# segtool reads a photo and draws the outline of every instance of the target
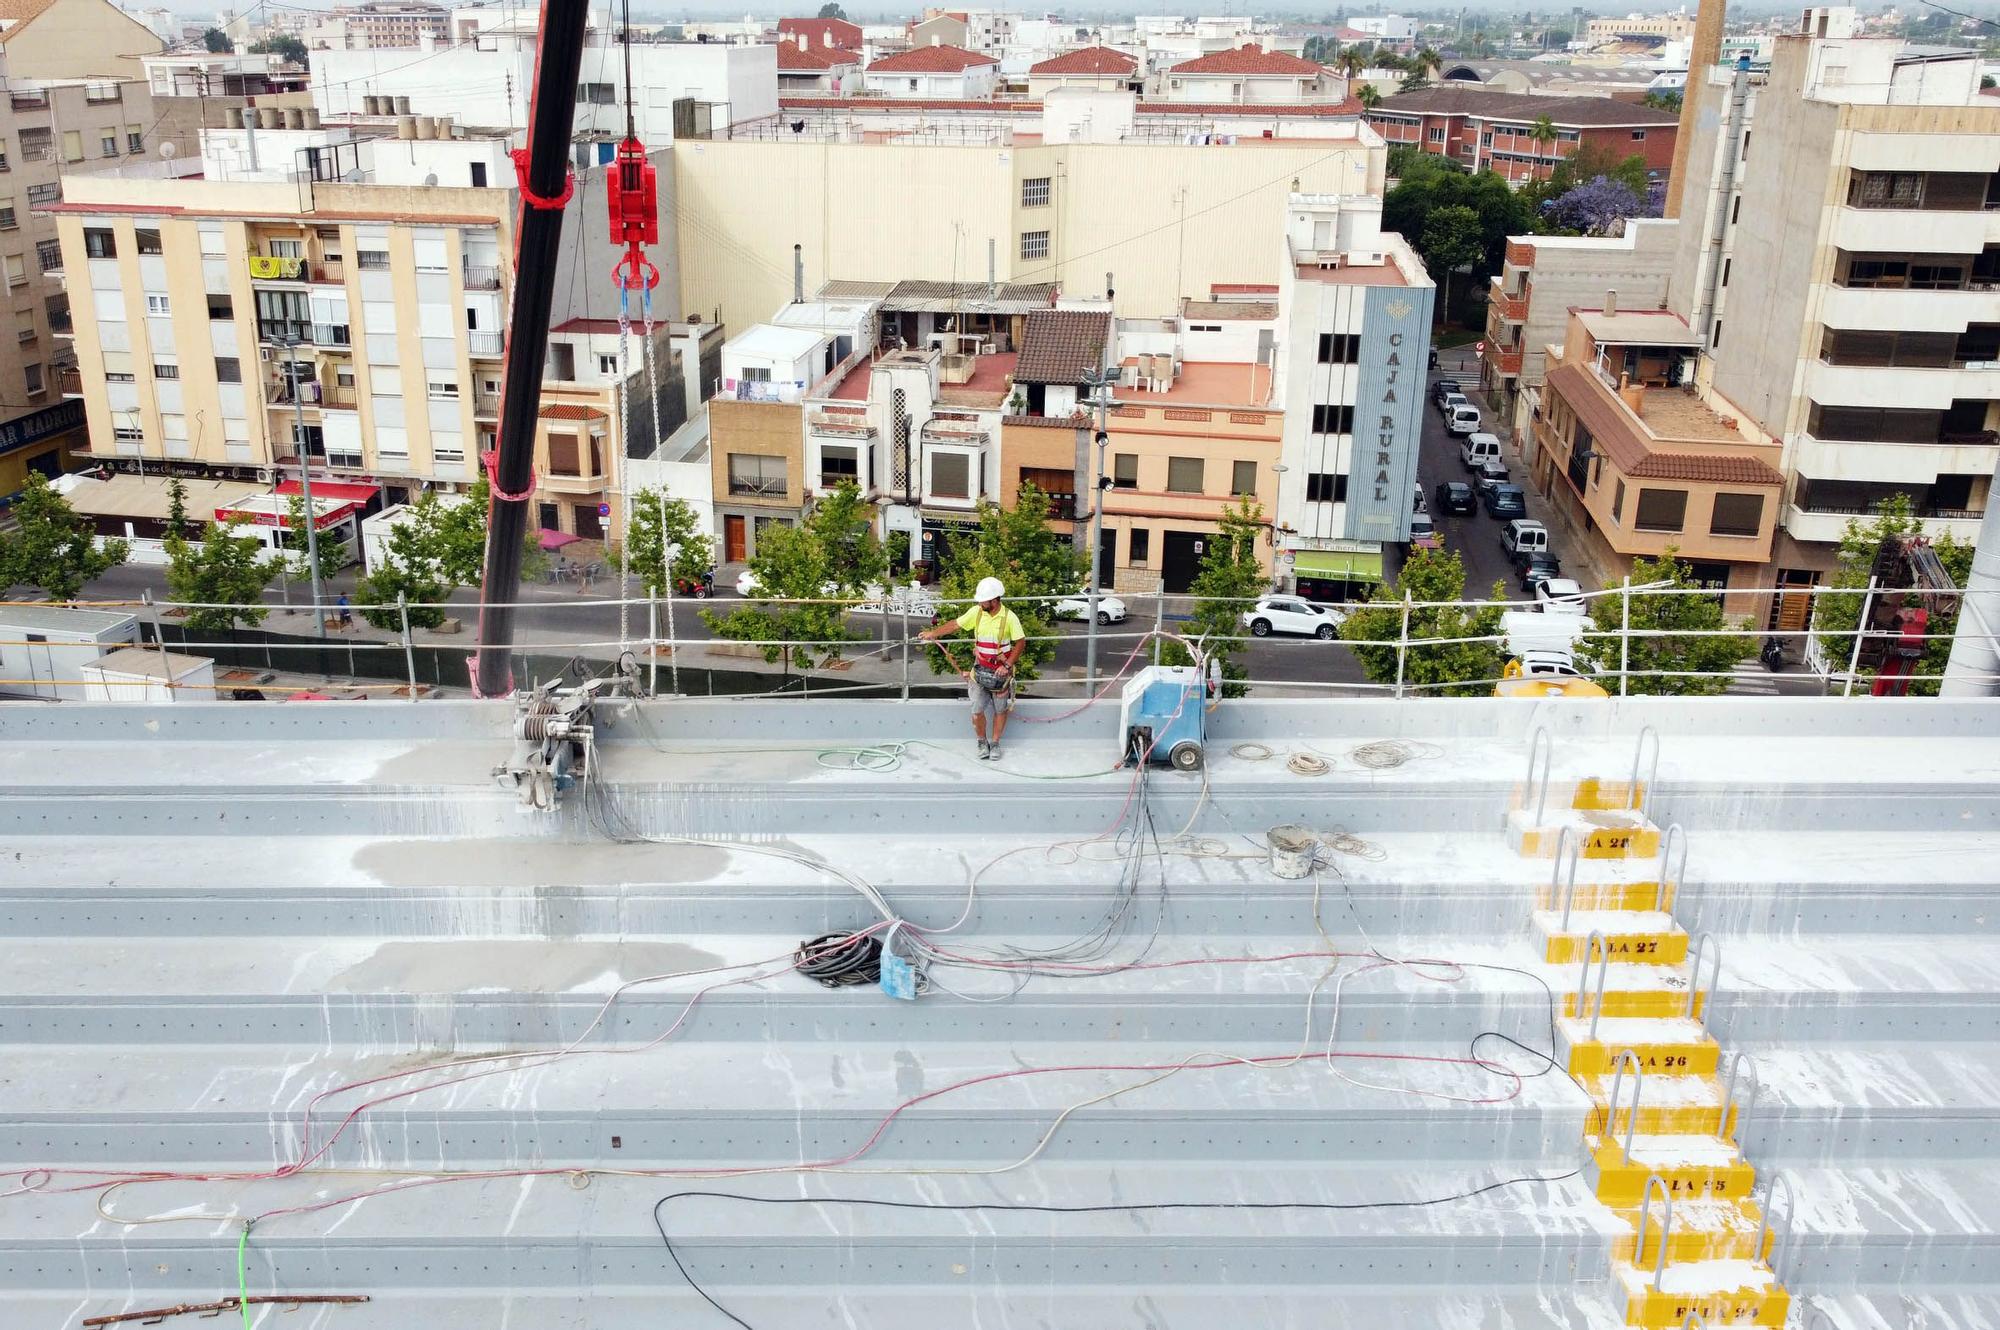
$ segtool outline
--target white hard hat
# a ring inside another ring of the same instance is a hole
[[[981,603],[1002,598],[1005,593],[1004,584],[996,577],[988,576],[981,579],[974,592],[974,600]]]

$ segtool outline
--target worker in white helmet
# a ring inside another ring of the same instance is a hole
[[[967,681],[972,710],[972,722],[982,761],[999,758],[1000,742],[1014,699],[1014,669],[1026,646],[1026,634],[1016,613],[1001,603],[1006,590],[999,578],[988,576],[980,580],[974,592],[975,604],[956,620],[947,620],[919,634],[922,640],[934,641],[962,630],[972,633],[975,655],[971,669],[960,671]]]

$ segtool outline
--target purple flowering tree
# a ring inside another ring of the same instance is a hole
[[[1647,198],[1642,200],[1626,182],[1600,175],[1571,189],[1544,205],[1544,219],[1552,228],[1589,235],[1613,235],[1621,233],[1626,218],[1658,215],[1660,202],[1649,188]]]

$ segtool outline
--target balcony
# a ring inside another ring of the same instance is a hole
[[[1849,252],[1889,254],[1978,254],[1987,244],[2000,243],[2000,211],[1856,207],[1838,206],[1833,217],[1831,244]]]
[[[311,330],[311,342],[323,348],[336,349],[349,347],[351,343],[351,331],[349,325],[335,325],[313,324]]]
[[[314,284],[337,285],[344,285],[346,278],[346,268],[344,263],[336,262],[321,262],[310,265],[310,282]]]
[[[314,329],[308,321],[284,319],[258,319],[258,333],[260,341],[282,344],[312,342]]]
[[[254,255],[247,258],[252,281],[267,283],[305,283],[309,277],[305,262],[300,258],[261,256]]]
[[[500,272],[496,266],[467,264],[462,267],[462,283],[465,290],[494,291],[500,289]]]
[[[60,311],[53,311],[48,314],[48,321],[52,333],[59,336],[66,336],[73,335],[74,327],[71,310],[65,309]]]
[[[1524,351],[1519,347],[1508,349],[1489,344],[1483,355],[1499,374],[1511,376],[1518,375],[1521,371]]]
[[[878,431],[863,415],[833,415],[820,414],[809,417],[808,424],[813,433],[853,439],[872,439]]]
[[[82,396],[82,380],[79,367],[73,366],[61,366],[56,369],[54,377],[57,389],[66,397]]]
[[[319,389],[319,404],[323,409],[340,410],[358,410],[358,393],[355,387],[338,385],[322,385]],[[307,397],[308,403],[314,399]]]
[[[476,391],[473,395],[474,413],[476,417],[497,418],[500,408],[501,398],[499,394],[492,394]]]
[[[497,331],[468,331],[469,354],[476,358],[499,358],[504,352],[504,335]]]
[[[1804,510],[1794,502],[1786,505],[1782,512],[1783,525],[1794,540],[1832,544],[1841,541],[1849,521],[1858,519],[1866,521],[1873,513],[1841,508],[1816,507]],[[1970,544],[1976,541],[1984,513],[1963,510],[1923,509],[1916,514],[1924,520],[1925,534],[1932,536],[1949,533],[1962,542]]]
[[[1811,400],[1824,406],[1947,410],[1955,399],[1978,400],[2000,400],[2000,362],[1961,362],[1939,367],[1864,365],[1819,360],[1808,362],[1805,388]]]
[[[1833,286],[1825,290],[1821,303],[1821,320],[1826,326],[1842,331],[1925,332],[1962,332],[1972,323],[2000,323],[2000,289],[1935,290]]]
[[[17,88],[10,92],[11,108],[17,111],[39,109],[46,109],[49,105],[49,99],[45,89]]]
[[[1824,480],[1931,486],[1941,474],[1990,475],[2000,460],[2000,441],[1991,436],[1935,444],[1828,440],[1801,433],[1793,446],[1792,466],[1801,473]]]
[[[927,443],[966,447],[985,447],[991,440],[991,431],[973,422],[941,422],[934,419],[924,424],[921,432],[923,441]]]
[[[1489,307],[1497,312],[1503,321],[1514,323],[1523,323],[1528,316],[1529,294],[1525,289],[1518,295],[1509,295],[1502,291],[1496,278],[1488,296]]]

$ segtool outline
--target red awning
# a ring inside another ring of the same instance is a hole
[[[539,534],[539,547],[546,552],[560,549],[571,543],[579,541],[582,537],[552,529],[542,528]]]
[[[317,481],[314,485],[314,499],[338,500],[344,503],[365,504],[380,494],[380,486],[369,484]],[[275,492],[280,495],[303,494],[303,485],[297,478],[280,480]]]

